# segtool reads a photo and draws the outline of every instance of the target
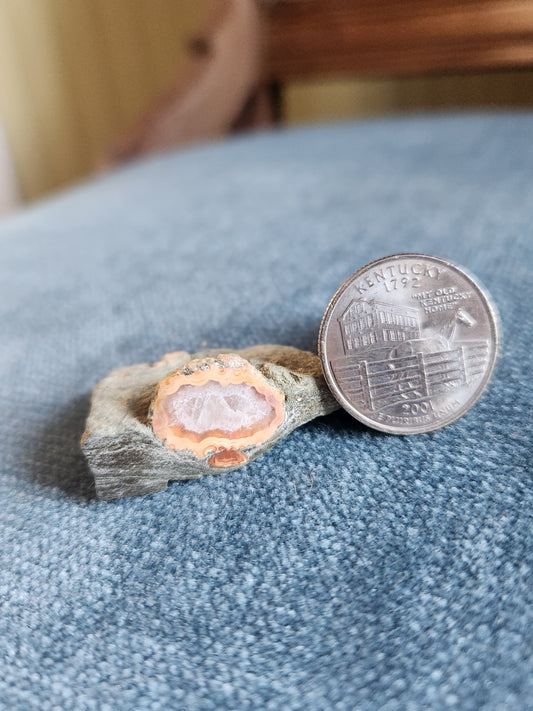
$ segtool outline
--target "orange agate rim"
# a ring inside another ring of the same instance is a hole
[[[248,361],[236,354],[230,353],[211,358],[193,360],[167,377],[158,384],[151,408],[151,418],[153,431],[170,449],[189,450],[201,459],[211,453],[226,450],[239,450],[264,443],[271,438],[285,419],[284,394],[274,386]],[[243,384],[250,386],[265,399],[272,409],[272,413],[255,424],[229,433],[218,429],[200,433],[187,430],[176,424],[171,424],[171,417],[164,407],[165,398],[175,394],[182,386],[189,385],[200,387],[211,381],[220,385]]]

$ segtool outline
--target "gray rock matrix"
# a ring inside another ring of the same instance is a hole
[[[94,477],[97,497],[105,500],[152,493],[164,490],[170,481],[193,479],[204,475],[223,473],[239,467],[235,466],[213,469],[208,463],[208,457],[199,458],[189,450],[168,449],[153,432],[149,419],[149,408],[158,383],[193,359],[211,357],[224,353],[236,353],[250,362],[268,381],[285,395],[285,419],[271,438],[262,443],[246,449],[245,453],[251,461],[268,450],[297,427],[316,417],[330,413],[339,407],[326,385],[319,358],[313,353],[286,346],[274,345],[260,345],[241,350],[221,349],[208,349],[192,355],[184,351],[178,351],[153,364],[145,363],[114,369],[93,390],[90,411],[80,445]]]

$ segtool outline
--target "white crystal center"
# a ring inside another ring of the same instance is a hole
[[[198,435],[217,430],[230,434],[242,429],[250,429],[269,418],[273,412],[273,408],[255,388],[245,383],[223,385],[214,381],[209,381],[201,385],[184,385],[175,393],[165,398],[165,406],[171,418],[170,423]]]

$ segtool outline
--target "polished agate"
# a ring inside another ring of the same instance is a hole
[[[189,450],[199,457],[211,456],[208,461],[212,467],[227,466],[233,463],[242,463],[249,458],[241,451],[253,445],[261,444],[271,438],[285,419],[284,394],[270,383],[246,360],[236,354],[231,353],[192,361],[159,383],[151,410],[152,426],[155,434],[163,441],[164,445],[172,449]]]

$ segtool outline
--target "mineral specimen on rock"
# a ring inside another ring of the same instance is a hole
[[[139,364],[114,370],[96,386],[93,392],[91,409],[82,441],[82,447],[94,477],[98,498],[107,499],[151,493],[165,489],[169,481],[193,478],[232,470],[262,454],[301,424],[339,408],[325,383],[319,358],[312,353],[285,346],[266,345],[235,351],[210,349],[194,355],[181,351],[168,354],[155,364]]]
[[[246,360],[235,354],[222,354],[215,358],[195,359],[159,383],[151,410],[151,419],[154,433],[163,440],[166,447],[183,450],[190,450],[200,458],[212,453],[207,463],[215,467],[225,467],[246,462],[249,458],[241,450],[253,445],[259,445],[272,437],[285,419],[284,404],[284,394],[268,382],[264,376]]]

